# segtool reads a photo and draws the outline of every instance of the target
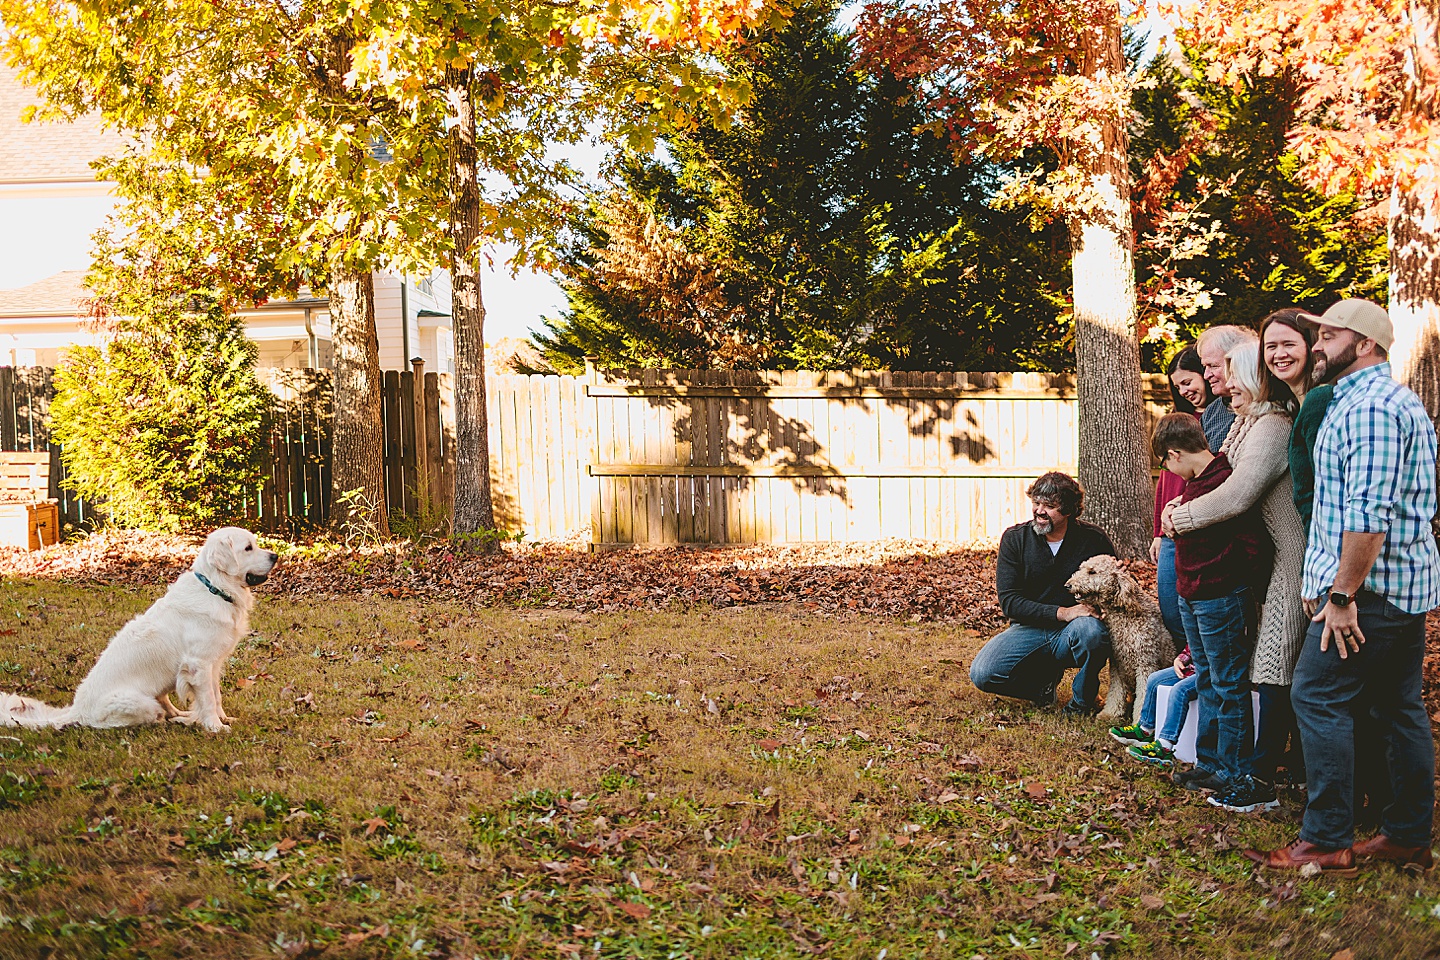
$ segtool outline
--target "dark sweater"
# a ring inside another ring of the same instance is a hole
[[[1293,499],[1303,521],[1307,536],[1311,525],[1314,491],[1314,478],[1313,455],[1316,440],[1335,390],[1329,383],[1312,388],[1306,395],[1292,427],[1288,452]]]
[[[1233,518],[1176,536],[1176,590],[1180,597],[1188,601],[1212,600],[1228,595],[1243,586],[1255,586],[1269,580],[1269,541],[1258,505]],[[1187,482],[1181,497],[1181,503],[1188,502],[1216,489],[1232,474],[1232,468],[1224,454],[1216,456],[1202,472]]]
[[[1071,518],[1058,554],[1052,555],[1044,535],[1036,533],[1029,522],[1021,523],[1007,529],[1002,536],[997,560],[996,585],[1001,609],[1014,623],[1057,630],[1062,625],[1057,616],[1059,607],[1076,605],[1077,601],[1065,588],[1065,583],[1086,559],[1099,555],[1115,555],[1115,550],[1107,535],[1099,527]]]

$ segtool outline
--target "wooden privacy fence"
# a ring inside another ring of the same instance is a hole
[[[331,512],[331,422],[333,398],[331,375],[328,370],[270,368],[257,371],[276,398],[272,414],[271,453],[262,487],[245,507],[245,514],[260,528],[272,531],[292,531],[324,524]],[[392,513],[410,515],[447,513],[453,498],[454,444],[453,385],[450,374],[425,373],[419,364],[416,371],[385,371],[382,376],[383,473],[386,501]]]
[[[593,375],[584,390],[595,413],[592,455],[588,467],[592,542],[600,547],[647,543],[762,543],[868,540],[893,537],[968,542],[991,540],[1029,511],[1024,487],[1046,469],[1075,470],[1077,437],[1071,375],[871,372],[645,372],[638,379],[616,380]],[[1148,381],[1150,420],[1158,414],[1163,377]]]
[[[991,540],[1029,511],[1023,488],[1046,469],[1075,470],[1077,438],[1072,376],[988,373],[641,371],[625,376],[591,372],[586,377],[492,376],[487,379],[491,478],[497,526],[536,539],[583,535],[598,549],[645,544],[846,541],[895,537],[966,542]],[[330,377],[327,370],[263,370],[276,401],[268,476],[245,510],[254,525],[276,533],[324,523],[330,515]],[[450,375],[387,371],[382,384],[386,500],[396,513],[444,515],[451,509],[455,476],[453,383]],[[49,371],[0,369],[0,449],[44,449]],[[1151,422],[1168,401],[1162,376],[1147,379]]]

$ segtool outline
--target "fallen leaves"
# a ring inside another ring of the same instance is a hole
[[[649,905],[638,902],[624,901],[619,904],[620,909],[626,914],[631,917],[638,920],[646,919],[652,914],[653,910]]]
[[[893,541],[738,547],[711,551],[669,550],[582,552],[564,544],[509,545],[494,555],[472,555],[440,542],[418,550],[403,542],[360,551],[315,545],[301,554],[287,553],[265,591],[276,590],[294,596],[368,595],[393,599],[419,598],[489,605],[510,603],[598,611],[704,605],[721,607],[795,601],[821,613],[860,612],[911,619],[960,621],[979,630],[1004,624],[994,592],[993,553],[918,541]],[[33,578],[83,579],[128,586],[165,584],[187,569],[202,542],[198,538],[106,531],[39,553],[0,547],[0,575]],[[413,639],[396,643],[398,649],[425,651],[425,641]]]

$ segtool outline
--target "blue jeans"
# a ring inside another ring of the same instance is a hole
[[[1196,675],[1192,673],[1188,678],[1178,678],[1172,665],[1152,673],[1147,681],[1140,722],[1141,727],[1172,747],[1178,740],[1189,704],[1196,698]],[[1155,728],[1158,709],[1158,690],[1162,687],[1171,687],[1170,706],[1164,727],[1157,732]]]
[[[1162,537],[1157,565],[1156,582],[1158,599],[1164,624],[1176,642],[1177,648],[1185,643],[1185,633],[1179,610],[1179,597],[1176,591],[1175,542],[1171,537]]]
[[[1384,810],[1380,831],[1398,844],[1416,846],[1430,843],[1434,801],[1434,747],[1430,723],[1421,698],[1425,616],[1405,613],[1378,595],[1362,591],[1355,600],[1360,628],[1367,642],[1342,660],[1333,641],[1325,653],[1318,650],[1323,623],[1311,623],[1295,670],[1292,699],[1305,752],[1309,800],[1300,835],[1308,842],[1330,849],[1348,847],[1354,840],[1355,751],[1356,718],[1372,714],[1383,732],[1389,766],[1390,801]]]
[[[1249,667],[1253,648],[1255,612],[1249,587],[1241,587],[1221,598],[1193,601],[1180,598],[1180,609],[1196,672],[1199,719],[1196,766],[1219,777],[1229,785],[1241,785],[1251,778],[1254,741]]]
[[[1100,673],[1108,661],[1111,647],[1107,627],[1095,617],[1079,617],[1055,629],[1014,624],[990,640],[975,657],[970,672],[972,683],[982,691],[1027,700],[1040,701],[1048,687],[1055,683],[1067,668],[1077,668],[1072,687],[1073,697],[1086,704],[1093,704],[1098,696]]]
[[[1169,709],[1164,726],[1156,734],[1156,738],[1173,748],[1179,739],[1190,704],[1197,699],[1197,674],[1192,674],[1172,685]]]

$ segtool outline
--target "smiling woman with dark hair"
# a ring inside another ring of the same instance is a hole
[[[1174,356],[1167,367],[1167,377],[1170,388],[1173,412],[1200,414],[1214,398],[1214,393],[1204,375],[1203,365],[1198,354],[1193,346],[1187,346]]]
[[[1157,569],[1157,594],[1164,623],[1180,647],[1186,642],[1179,609],[1179,597],[1176,591],[1175,550],[1174,540],[1163,532],[1161,520],[1164,507],[1183,493],[1184,481],[1170,471],[1162,470],[1156,482],[1150,559]],[[1209,382],[1205,379],[1203,365],[1194,346],[1186,346],[1173,357],[1167,367],[1174,412],[1199,417],[1215,398]]]
[[[1285,402],[1294,419],[1289,441],[1288,454],[1293,499],[1307,532],[1310,526],[1314,486],[1313,451],[1319,430],[1333,397],[1333,384],[1316,382],[1313,351],[1315,336],[1305,312],[1295,308],[1287,308],[1269,314],[1261,324],[1262,355],[1266,376],[1266,391],[1270,397]]]

